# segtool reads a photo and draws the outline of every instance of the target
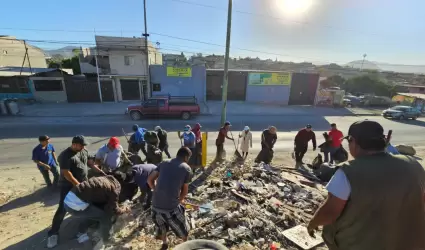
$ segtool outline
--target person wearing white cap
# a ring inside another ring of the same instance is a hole
[[[248,155],[249,149],[250,148],[252,148],[252,134],[249,127],[245,125],[244,129],[240,135],[239,133],[239,138],[242,138],[240,145],[240,148],[242,152],[242,156],[246,159]]]

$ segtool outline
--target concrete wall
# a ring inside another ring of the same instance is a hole
[[[67,98],[66,89],[63,77],[30,77],[29,82],[30,89],[32,90],[34,98],[38,101],[45,102],[67,102]],[[33,80],[60,80],[62,81],[62,85],[63,91],[36,91],[34,85]]]
[[[109,51],[109,59],[111,74],[118,75],[136,75],[140,76],[147,75],[146,68],[146,55],[140,52],[126,51]],[[130,56],[134,58],[134,65],[125,65],[125,56]]]
[[[192,77],[168,77],[166,71],[166,66],[160,65],[151,65],[150,68],[150,77],[151,85],[156,84],[161,84],[161,91],[152,91],[152,96],[159,95],[167,95],[169,94],[173,96],[194,96],[200,101],[206,101],[206,70],[204,66],[192,66]]]
[[[290,86],[281,86],[273,85],[269,86],[265,85],[261,86],[253,85],[247,85],[246,97],[246,101],[252,102],[271,103],[287,105],[289,100],[290,90]]]
[[[23,42],[15,39],[15,38],[10,36],[2,37],[0,35],[0,67],[21,67],[24,59],[25,53],[25,46]],[[44,53],[41,49],[35,47],[27,44],[29,58],[32,68],[47,68],[46,60]],[[29,67],[28,58],[25,61],[24,67]]]

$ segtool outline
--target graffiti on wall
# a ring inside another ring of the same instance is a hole
[[[343,101],[343,97],[345,93],[345,91],[344,90],[324,89],[318,89],[316,97],[316,105],[327,106],[341,105]]]
[[[291,84],[291,73],[249,73],[248,78],[248,84],[251,85],[285,85],[287,86]]]

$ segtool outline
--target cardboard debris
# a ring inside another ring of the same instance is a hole
[[[299,225],[285,231],[281,233],[291,241],[295,243],[295,244],[303,249],[307,250],[312,248],[324,242],[323,241],[323,240],[320,234],[321,233],[316,232],[315,234],[315,238],[314,238],[309,235],[306,227],[301,225]]]

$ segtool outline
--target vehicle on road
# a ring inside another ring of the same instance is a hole
[[[394,105],[394,103],[391,98],[384,96],[378,96],[366,95],[360,97],[362,105],[372,107],[389,107],[392,105]]]
[[[144,101],[139,104],[132,104],[127,107],[125,113],[129,115],[132,120],[139,120],[145,117],[151,117],[155,118],[164,117],[179,117],[184,120],[187,120],[191,118],[200,114],[200,107],[197,102],[197,99],[193,96],[154,96],[145,101]]]
[[[349,107],[357,107],[362,105],[361,100],[359,97],[351,95],[345,95],[343,98],[343,102],[344,106]]]
[[[394,106],[394,107],[387,109],[382,112],[382,116],[385,118],[390,118],[402,120],[411,118],[411,119],[415,120],[419,117],[421,113],[416,108],[408,106]]]

